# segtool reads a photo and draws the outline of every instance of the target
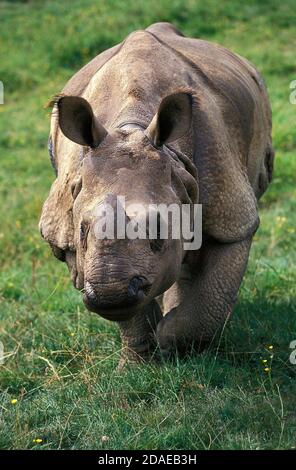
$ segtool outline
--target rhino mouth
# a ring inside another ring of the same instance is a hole
[[[113,321],[121,321],[129,319],[133,317],[147,302],[143,301],[139,303],[133,303],[129,304],[122,302],[116,304],[110,303],[103,303],[97,304],[91,301],[84,295],[83,300],[86,307],[89,311],[99,314],[102,317],[108,320]]]
[[[131,283],[126,295],[115,292],[106,299],[106,297],[96,292],[92,287],[89,282],[86,282],[83,291],[83,300],[85,305],[88,310],[96,313],[109,320],[116,321],[125,320],[130,318],[146,304],[149,299],[149,295],[152,285],[142,278],[138,278],[137,282]]]

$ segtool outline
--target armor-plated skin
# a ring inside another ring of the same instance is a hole
[[[49,242],[58,258],[67,262],[75,286],[84,292],[84,299],[88,308],[111,320],[118,321],[130,357],[147,358],[157,343],[163,355],[169,355],[176,349],[183,351],[192,346],[202,347],[209,342],[223,326],[232,310],[247,263],[252,238],[259,225],[257,202],[271,180],[274,156],[271,140],[271,112],[264,82],[255,68],[248,61],[220,46],[201,40],[186,38],[169,23],[156,23],[145,30],[132,33],[121,44],[102,53],[79,71],[68,83],[57,100],[53,111],[50,136],[53,158],[57,176],[43,210],[40,223],[41,235]],[[127,202],[179,204],[203,204],[203,245],[197,252],[184,252],[181,240],[167,240],[161,250],[152,250],[148,240],[96,240],[90,229],[87,233],[87,244],[81,235],[81,223],[92,225],[92,213],[97,205],[114,199],[118,195],[125,196]],[[138,302],[128,303],[126,297],[131,288],[131,280],[136,278],[143,292]],[[155,298],[163,293],[162,312]]]

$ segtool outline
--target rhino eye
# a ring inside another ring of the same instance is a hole
[[[164,239],[161,238],[161,226],[160,228],[161,222],[161,218],[159,212],[157,214],[157,225],[156,238],[152,239],[150,239],[150,247],[153,253],[156,253],[161,251],[163,247],[164,243]]]
[[[85,222],[82,222],[80,225],[80,240],[83,248],[86,249],[87,245],[87,238],[89,231],[89,224]]]
[[[80,178],[79,180],[74,182],[71,186],[71,193],[74,201],[76,199],[82,188],[82,179]]]
[[[164,240],[162,239],[153,239],[155,240],[150,240],[150,247],[153,253],[156,253],[161,251],[164,243]]]
[[[48,142],[48,150],[52,167],[53,167],[56,177],[57,175],[57,169],[56,165],[54,152],[53,145],[52,137],[50,135]]]

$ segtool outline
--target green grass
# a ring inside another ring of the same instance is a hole
[[[296,338],[295,205],[296,144],[295,107],[289,103],[289,82],[295,79],[296,15],[294,0],[208,1],[155,0],[142,2],[132,0],[40,1],[0,1],[1,28],[0,33],[0,77],[5,87],[5,104],[0,107],[0,190],[1,194],[0,217],[0,335],[7,357],[0,369],[0,448],[161,449],[278,449],[295,447],[296,366],[289,363],[289,343]],[[274,182],[260,203],[261,226],[255,237],[248,268],[234,313],[221,338],[210,351],[175,364],[132,366],[120,374],[116,368],[120,352],[120,341],[117,327],[84,310],[79,294],[72,288],[66,267],[54,259],[47,245],[40,240],[37,225],[42,205],[54,178],[46,151],[49,117],[42,104],[59,91],[70,76],[96,54],[118,42],[133,30],[161,20],[174,22],[186,34],[219,42],[253,61],[264,75],[272,101],[276,158]],[[43,443],[33,443],[36,438],[42,439]],[[101,436],[108,436],[109,440],[104,443]]]

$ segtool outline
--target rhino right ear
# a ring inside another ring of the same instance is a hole
[[[81,145],[95,148],[100,144],[107,134],[106,129],[98,122],[88,101],[81,97],[71,96],[62,96],[57,102],[59,121],[60,127],[64,135],[72,141]]]
[[[172,142],[184,136],[190,129],[192,118],[192,97],[189,93],[183,92],[172,94],[163,99],[155,116],[146,130],[146,134],[156,147],[160,147],[165,144]]]

